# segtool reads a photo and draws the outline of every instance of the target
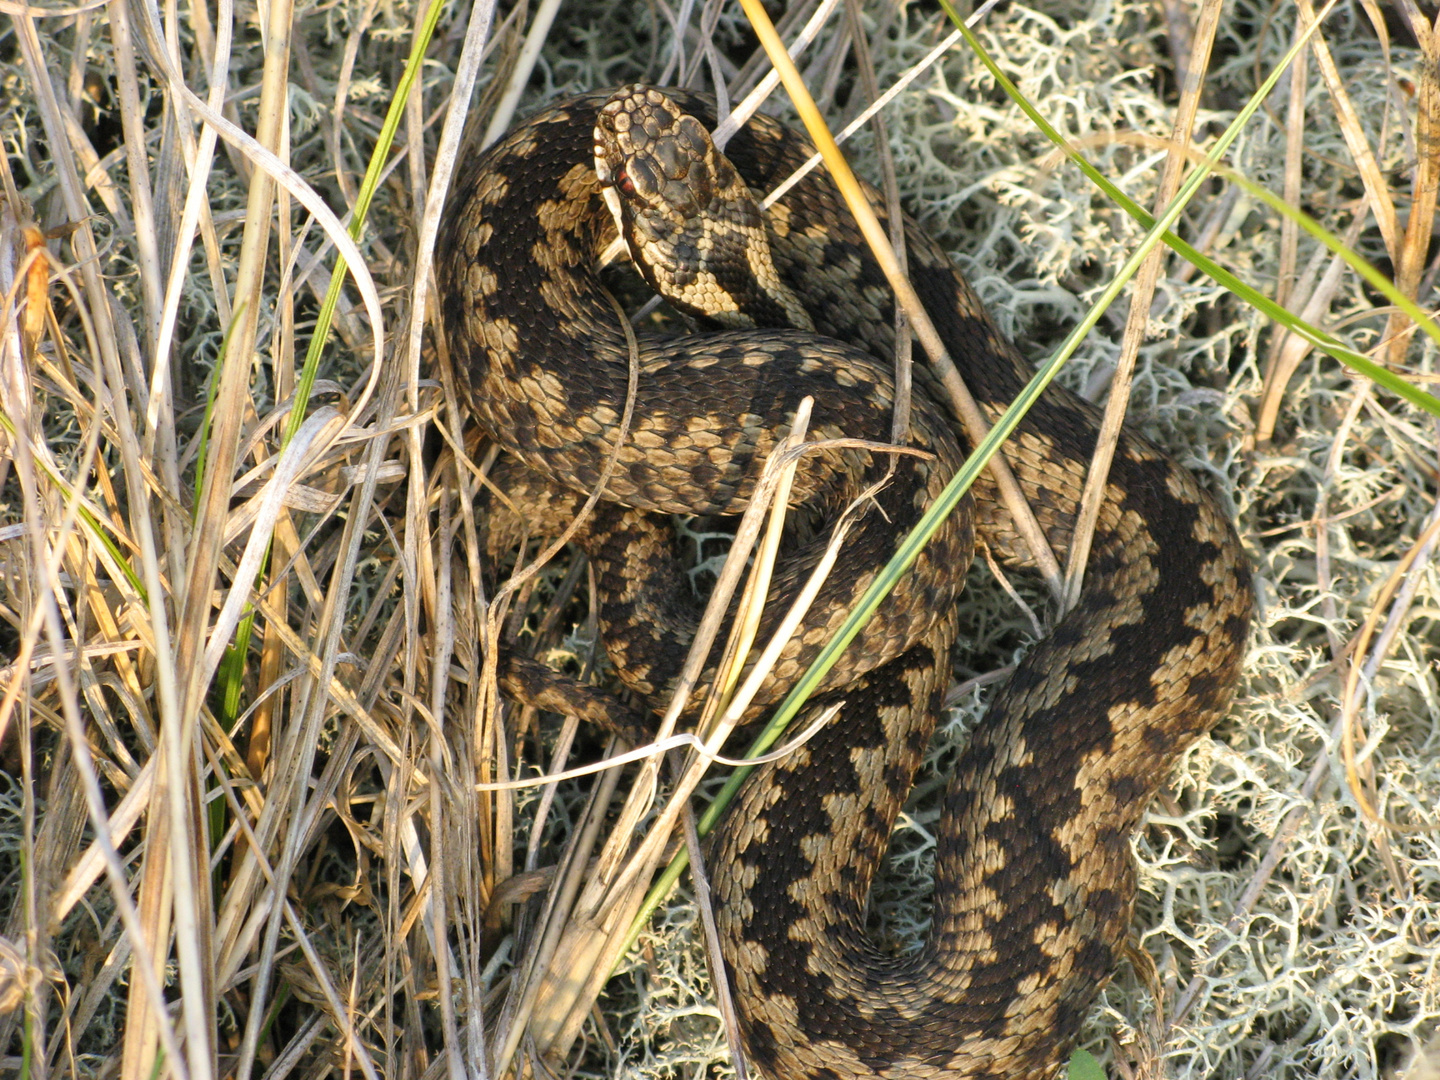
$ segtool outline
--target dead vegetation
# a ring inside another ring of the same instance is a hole
[[[425,289],[441,191],[465,114],[476,135],[567,91],[719,72],[739,95],[765,72],[738,8],[597,0],[491,9],[384,3],[34,6],[0,2],[0,297],[0,1072],[36,1076],[491,1076],[512,1053],[575,1076],[709,1077],[728,1059],[688,875],[624,950],[634,905],[606,906],[643,832],[681,809],[660,759],[540,788],[538,776],[599,759],[608,749],[577,724],[496,706],[485,669],[484,635],[523,633],[540,657],[604,672],[586,616],[587,573],[568,551],[517,584],[483,580],[473,512],[475,442],[429,344]],[[1166,445],[1233,507],[1254,561],[1261,612],[1234,716],[1186,757],[1135,843],[1143,874],[1137,962],[1105,992],[1086,1041],[1111,1076],[1369,1078],[1433,1075],[1417,1055],[1440,1027],[1440,686],[1440,578],[1434,565],[1440,438],[1434,415],[1353,373],[1208,274],[1166,251],[1148,301],[1105,313],[1060,378],[1099,399],[1133,358],[1129,420]],[[1041,360],[1104,290],[1146,231],[1053,149],[962,42],[920,73],[882,112],[902,200],[955,254],[1005,328]],[[1427,312],[1434,306],[1439,39],[1413,4],[1339,3],[1230,149],[1229,167],[1308,213]],[[1019,1],[982,16],[975,31],[1004,74],[1107,177],[1143,206],[1156,206],[1178,116],[1195,107],[1194,146],[1206,150],[1313,17],[1302,5]],[[1436,387],[1436,339],[1302,226],[1235,182],[1208,180],[1176,231],[1243,283],[1422,389]],[[899,949],[922,929],[936,776],[983,707],[986,686],[1032,635],[1030,613],[976,573],[954,709],[896,838],[874,924]],[[881,90],[911,71],[952,29],[932,7],[870,3],[858,15]],[[843,10],[823,20],[801,70],[831,122],[849,120],[865,99]],[[426,18],[436,27],[408,98],[396,92]],[[1180,75],[1213,18],[1214,46],[1189,96]],[[880,179],[873,132],[851,143],[861,173]],[[584,953],[596,961],[588,984],[553,993]],[[787,39],[814,10],[803,4],[778,21]],[[396,138],[365,177],[389,112]],[[1014,583],[1043,617],[1039,585]]]

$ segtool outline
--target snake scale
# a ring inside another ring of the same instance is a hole
[[[1025,657],[970,738],[948,785],[938,832],[932,924],[921,948],[896,957],[864,935],[866,895],[929,737],[945,686],[972,533],[1006,566],[1033,563],[985,475],[814,700],[845,702],[826,729],[789,757],[755,771],[710,852],[717,920],[749,1062],[771,1080],[1055,1077],[1098,990],[1109,978],[1127,939],[1136,884],[1129,837],[1179,753],[1223,715],[1236,682],[1251,609],[1248,572],[1234,527],[1186,470],[1128,431],[1115,454],[1080,601]],[[756,117],[717,155],[699,145],[703,166],[679,160],[715,121],[713,101],[690,92],[632,89],[581,96],[544,110],[463,167],[442,236],[438,267],[446,342],[475,418],[521,464],[534,505],[572,507],[598,483],[612,454],[626,400],[629,349],[595,266],[616,233],[593,159],[597,138],[621,136],[641,158],[605,168],[610,189],[640,201],[624,220],[632,251],[661,234],[645,220],[647,197],[696,201],[678,181],[729,182],[732,163],[751,191],[767,192],[812,153],[807,142],[774,121]],[[605,644],[627,686],[659,694],[677,671],[694,606],[654,568],[666,559],[664,514],[742,512],[765,456],[785,434],[802,396],[816,400],[811,437],[889,438],[894,317],[888,287],[830,181],[817,169],[766,213],[761,271],[741,281],[727,271],[669,281],[680,309],[705,290],[735,297],[771,267],[805,312],[759,299],[724,310],[696,301],[714,332],[641,341],[633,421],[597,511],[579,535],[598,572]],[[806,458],[792,501],[834,510],[895,464],[893,476],[860,519],[810,620],[788,647],[769,700],[803,667],[966,451],[924,365],[916,365],[913,440],[925,457],[833,450]],[[993,420],[1027,380],[1029,370],[940,247],[906,220],[911,279],[974,396]],[[1094,407],[1055,386],[1042,396],[1004,452],[1052,547],[1064,559],[1099,421]],[[815,542],[798,544],[777,586],[784,595],[815,561]],[[640,119],[613,120],[617,108],[647,107]]]

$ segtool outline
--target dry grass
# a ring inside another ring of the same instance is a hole
[[[727,1057],[686,879],[622,955],[627,915],[590,903],[599,883],[625,876],[630,833],[605,841],[618,819],[649,825],[662,816],[643,766],[542,789],[477,789],[601,756],[593,733],[518,710],[497,710],[479,641],[524,627],[538,655],[599,666],[584,610],[587,576],[566,552],[508,592],[483,585],[463,415],[420,338],[420,295],[437,217],[431,178],[455,159],[451,87],[480,86],[469,124],[480,131],[558,94],[716,65],[740,92],[761,74],[735,8],[718,12],[580,0],[536,33],[535,76],[512,78],[536,9],[498,11],[487,39],[467,43],[464,11],[444,11],[353,261],[368,273],[345,284],[300,424],[291,409],[343,235],[312,221],[300,201],[309,184],[332,207],[352,207],[421,12],[402,4],[249,5],[159,11],[131,3],[0,9],[0,128],[7,164],[0,236],[0,642],[0,1072],[149,1077],[158,1050],[179,1076],[488,1075],[492,1055],[521,1039],[531,964],[557,948],[567,972],[581,941],[621,967],[593,1008],[586,990],[527,1029],[576,1075],[710,1076]],[[1061,379],[1095,398],[1133,361],[1129,419],[1168,446],[1233,507],[1255,562],[1261,613],[1234,716],[1186,757],[1135,843],[1143,872],[1138,964],[1107,989],[1086,1039],[1111,1076],[1363,1078],[1434,1075],[1415,1056],[1440,1030],[1440,836],[1428,828],[1440,803],[1440,580],[1433,560],[1440,437],[1434,418],[1356,378],[1167,252],[1125,318],[1117,307],[1085,341]],[[951,248],[1003,325],[1037,360],[1052,350],[1144,234],[1048,145],[963,45],[920,76],[883,113],[901,197]],[[1362,3],[1331,10],[1299,76],[1284,79],[1229,155],[1236,170],[1307,210],[1427,309],[1434,304],[1436,49],[1400,7],[1377,25]],[[1176,60],[1205,29],[1187,5],[1049,0],[987,14],[980,38],[1039,110],[1140,204],[1155,206],[1177,117],[1197,106],[1196,147],[1205,148],[1290,45],[1298,9],[1237,0],[1220,10],[1199,96],[1181,94]],[[1433,391],[1435,344],[1302,229],[1218,180],[1187,210],[1180,232],[1248,284]],[[904,943],[922,930],[938,776],[983,708],[986,679],[1030,639],[1030,617],[978,570],[955,708],[893,844],[892,870],[873,907],[877,932]],[[879,87],[889,86],[950,29],[933,11],[869,4],[862,17]],[[855,81],[838,14],[799,63],[823,110],[849,118]],[[295,170],[276,192],[255,146],[217,142],[202,107],[258,136]],[[881,176],[868,128],[851,144],[862,175]],[[290,29],[291,63],[265,63],[279,28]],[[589,920],[605,934],[555,939]],[[1042,611],[1036,583],[1014,583]]]

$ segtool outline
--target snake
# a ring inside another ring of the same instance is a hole
[[[1059,1075],[1092,1003],[1126,953],[1137,888],[1130,838],[1177,758],[1226,714],[1239,678],[1252,605],[1246,557],[1229,515],[1184,467],[1126,427],[1113,450],[1080,594],[995,692],[948,777],[937,831],[931,925],[917,948],[901,954],[866,935],[867,897],[949,686],[957,604],[976,543],[1007,569],[1033,572],[1037,560],[985,472],[812,699],[813,707],[840,706],[819,735],[750,774],[708,851],[715,917],[747,1062],[770,1080],[1049,1078]],[[602,639],[623,684],[663,700],[694,630],[695,604],[670,578],[669,514],[741,514],[807,397],[814,413],[790,502],[825,523],[848,505],[853,528],[806,621],[786,645],[761,705],[804,669],[970,449],[930,366],[916,363],[907,453],[888,451],[895,398],[893,293],[831,179],[816,169],[763,212],[755,202],[810,158],[811,143],[776,120],[756,115],[718,151],[715,100],[699,93],[635,85],[573,97],[538,112],[490,149],[466,157],[447,207],[437,260],[443,342],[473,420],[513,459],[521,513],[570,512],[595,489],[601,499],[576,536],[595,567]],[[903,222],[910,281],[981,411],[993,423],[1033,374],[941,247],[907,216]],[[1038,398],[1002,451],[1052,550],[1065,559],[1102,420],[1093,404],[1054,384]],[[691,329],[629,339],[599,266],[617,237]],[[818,562],[828,524],[793,542],[775,579],[781,599],[792,596]],[[884,201],[865,188],[884,222]]]

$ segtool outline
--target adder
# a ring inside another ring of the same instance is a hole
[[[1129,430],[1114,455],[1080,601],[1026,655],[969,738],[943,796],[930,930],[918,950],[896,956],[865,936],[867,892],[932,730],[946,685],[972,531],[1003,564],[1026,569],[1033,560],[984,475],[814,701],[845,703],[826,729],[795,753],[752,774],[709,854],[723,951],[749,1062],[773,1080],[1055,1077],[1126,943],[1136,888],[1130,835],[1179,754],[1223,716],[1237,681],[1251,607],[1245,559],[1229,518],[1186,470]],[[578,535],[599,573],[602,633],[621,680],[661,705],[693,626],[693,604],[673,579],[664,514],[742,512],[765,456],[785,435],[801,397],[816,401],[812,438],[888,439],[892,401],[893,310],[888,287],[831,182],[817,169],[762,216],[748,194],[768,191],[811,155],[809,143],[772,119],[755,118],[719,154],[709,139],[715,104],[700,94],[635,87],[580,96],[543,110],[463,168],[450,204],[438,262],[444,334],[471,411],[483,429],[520,462],[516,482],[539,520],[572,510],[617,458],[597,512]],[[790,644],[767,698],[781,694],[968,450],[923,364],[916,367],[912,456],[835,449],[805,460],[793,501],[832,512],[886,473],[808,623]],[[910,278],[976,399],[993,420],[1028,379],[1029,370],[940,247],[907,218]],[[1004,451],[1052,547],[1064,561],[1099,423],[1094,407],[1055,386],[1042,395]],[[618,229],[646,278],[706,332],[641,340],[633,422],[620,443],[631,353],[596,266]],[[818,540],[798,544],[778,584],[781,605],[815,559]]]

